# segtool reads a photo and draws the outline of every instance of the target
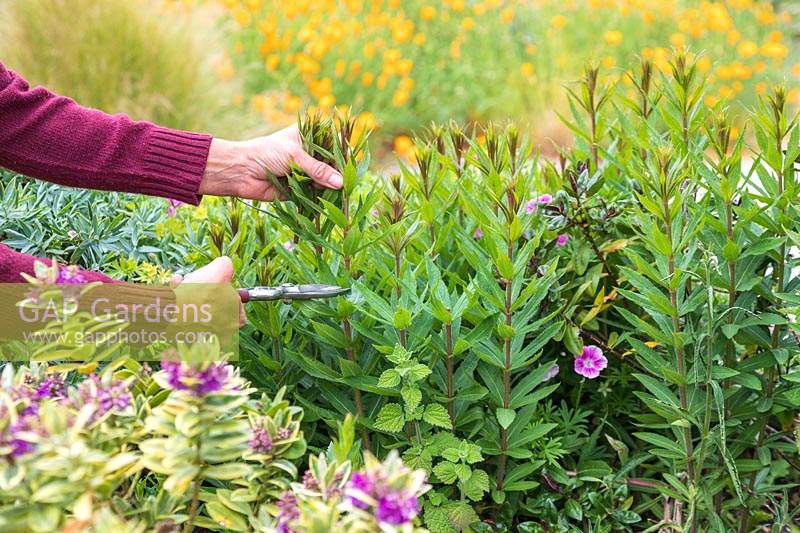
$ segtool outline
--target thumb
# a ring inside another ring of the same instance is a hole
[[[296,164],[317,183],[329,188],[338,189],[343,186],[343,179],[341,174],[335,169],[329,165],[315,159],[305,152],[301,150],[293,159]]]
[[[234,272],[232,260],[224,255],[214,260],[210,263],[193,272],[185,275],[183,279],[183,283],[226,283],[231,281]]]

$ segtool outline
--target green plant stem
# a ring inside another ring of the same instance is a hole
[[[395,251],[394,260],[396,283],[395,290],[398,303],[397,305],[400,305],[400,300],[402,293],[400,284],[401,268],[401,252],[399,249]],[[400,343],[404,348],[407,348],[407,333],[405,329],[399,329],[398,332]]]
[[[786,248],[785,243],[780,246],[778,262],[775,272],[776,288],[776,293],[782,293],[784,289],[785,262],[786,256]],[[774,392],[776,376],[776,364],[769,367],[765,392],[765,398],[771,403]],[[769,414],[769,411],[761,417],[760,424],[755,450],[759,450],[763,445]],[[771,335],[771,350],[777,349],[780,343],[781,333],[781,324],[775,324]],[[745,533],[749,520],[749,509],[744,506],[739,533]],[[778,198],[784,194],[784,177],[782,169],[778,169],[777,173],[778,185]],[[756,471],[751,474],[748,484],[748,491],[752,492],[755,485]],[[778,153],[781,153],[783,136],[780,131],[776,131]],[[781,299],[776,297],[775,308],[779,308],[781,304]],[[781,207],[780,212],[781,218],[785,213]]]
[[[343,318],[343,332],[347,343],[346,352],[349,361],[356,364],[356,359],[353,346],[353,337],[351,325],[348,318]],[[344,243],[351,228],[350,211],[350,199],[348,194],[343,194],[343,213],[347,222],[343,230],[343,235],[342,240]],[[353,387],[353,392],[356,414],[357,419],[363,417],[363,406],[361,392],[358,388]],[[353,278],[351,259],[348,254],[344,254],[343,262],[349,278]],[[370,450],[370,445],[369,434],[362,426],[361,433],[362,441],[365,449]]]
[[[199,495],[202,479],[199,472],[193,483],[192,496],[187,520],[184,525],[183,529],[183,533],[191,533],[193,530],[193,524],[198,512],[199,504]],[[195,464],[201,465],[201,461],[200,450],[201,446],[199,440],[196,446]]]
[[[511,372],[511,338],[505,338],[504,343],[503,395],[503,407],[507,410],[510,406]],[[497,490],[502,492],[504,485],[504,479],[507,459],[508,435],[507,429],[501,427],[500,436],[500,453],[498,470],[497,475]],[[506,325],[512,327],[512,280],[505,280],[505,289],[506,295],[504,312]],[[507,251],[508,258],[513,263],[513,243],[509,240]],[[509,204],[513,206],[513,198],[509,192]]]
[[[713,346],[713,339],[714,311],[713,304],[714,300],[713,287],[710,269],[710,262],[707,261],[706,268],[706,286],[708,291],[707,304],[708,313],[707,320],[706,343],[705,380],[705,405],[703,423],[703,432],[701,436],[700,447],[698,454],[697,465],[693,482],[695,486],[699,486],[700,478],[702,474],[708,440],[710,432],[711,416],[712,412],[711,395],[712,393],[710,384],[712,377],[711,367],[712,368],[714,351]],[[696,533],[698,524],[698,514],[696,508],[693,508],[692,513],[691,532]],[[724,420],[719,422],[724,423]]]
[[[670,285],[672,285],[675,274],[675,259],[674,244],[672,238],[672,220],[666,190],[662,194],[662,204],[664,215],[666,234],[670,248],[670,253],[668,257],[668,272]],[[685,364],[685,354],[683,346],[678,345],[675,349],[677,361],[677,370],[683,381],[679,386],[679,398],[681,409],[688,412],[687,386],[687,374]],[[694,479],[693,446],[691,430],[688,426],[683,428],[687,459],[687,473],[689,479]],[[681,327],[679,317],[679,309],[677,299],[677,290],[671,287],[669,291],[672,308],[672,318],[673,332],[676,338],[681,335]]]
[[[452,327],[452,323],[445,323],[445,344],[447,357],[446,361],[447,369],[447,405],[448,413],[451,423],[453,433],[455,433],[454,394],[455,396],[454,375],[453,348]]]

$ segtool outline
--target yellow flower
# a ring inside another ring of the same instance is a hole
[[[450,55],[455,59],[459,59],[461,55],[461,42],[457,39],[452,41],[449,48]]]
[[[240,27],[244,27],[249,26],[252,19],[250,13],[243,9],[239,8],[233,11],[233,15],[236,22]]]
[[[319,99],[319,106],[322,108],[332,108],[335,103],[335,98],[330,94],[328,94]]]
[[[614,46],[618,45],[622,42],[623,36],[622,32],[616,30],[612,30],[604,33],[604,39],[609,45]]]
[[[674,48],[679,49],[684,49],[686,46],[686,41],[685,36],[681,33],[673,33],[670,37],[670,43]]]
[[[291,114],[295,114],[301,110],[303,106],[303,102],[301,98],[297,96],[291,95],[287,95],[284,99],[283,105],[285,113]]]
[[[607,56],[603,58],[601,62],[604,68],[609,69],[613,68],[616,64],[616,60],[615,58],[610,56]]]
[[[473,12],[475,16],[482,17],[486,12],[486,8],[482,3],[478,3],[473,6]]]
[[[740,43],[737,48],[737,52],[742,58],[746,59],[751,57],[757,54],[759,50],[758,45],[752,41],[746,40]]]
[[[792,67],[792,74],[797,77],[800,77],[800,63],[795,63]]]
[[[335,76],[339,77],[343,76],[346,70],[347,64],[345,60],[343,59],[339,59],[336,63],[334,71]]]
[[[532,44],[528,44],[527,46],[526,44],[525,50],[526,54],[531,55],[535,53],[537,49],[536,45]]]
[[[766,93],[767,87],[766,83],[762,82],[760,82],[755,85],[755,90],[756,94],[761,95]]]
[[[409,99],[409,93],[402,90],[398,90],[393,94],[392,103],[394,107],[400,107],[407,103]]]
[[[450,8],[454,11],[459,12],[464,10],[465,8],[465,1],[463,0],[451,0],[450,3]]]
[[[376,85],[378,89],[384,89],[388,83],[388,76],[384,73],[383,73],[379,75],[377,80]]]
[[[474,20],[470,17],[465,17],[461,22],[461,28],[465,31],[469,31],[473,29],[475,25],[475,24]]]
[[[714,107],[717,103],[719,100],[717,97],[710,94],[706,96],[704,100],[705,104],[709,107]]]
[[[699,58],[696,63],[698,70],[702,72],[706,72],[710,70],[711,66],[711,61],[708,56],[704,56]]]
[[[761,54],[766,57],[777,59],[783,59],[788,53],[788,48],[784,44],[776,42],[766,42],[761,48]]]
[[[552,17],[550,21],[551,26],[556,29],[560,29],[565,26],[567,22],[567,18],[562,15],[557,15]]]
[[[512,22],[515,14],[513,9],[511,8],[506,8],[501,11],[500,16],[502,22],[507,24]]]
[[[405,157],[409,159],[413,159],[414,154],[415,150],[415,146],[413,140],[409,137],[405,135],[400,135],[395,138],[393,144],[394,152],[402,157]]]
[[[521,63],[520,70],[522,76],[527,77],[532,77],[535,73],[535,68],[533,64],[525,62],[527,63]]]
[[[436,16],[436,9],[431,6],[425,6],[420,9],[420,18],[425,21],[433,20]]]
[[[761,61],[757,61],[757,62],[753,64],[753,69],[755,73],[762,73],[766,70],[767,66],[765,62]]]
[[[792,89],[787,93],[787,98],[790,103],[796,104],[800,103],[800,90],[796,89]]]
[[[373,82],[374,80],[374,76],[372,73],[366,72],[361,76],[361,80],[362,84],[366,87],[370,86]]]
[[[767,40],[771,42],[780,42],[782,41],[784,36],[783,37],[783,32],[775,30],[777,31],[773,31],[767,36]]]
[[[280,63],[280,58],[277,54],[272,54],[267,57],[265,63],[267,71],[275,71]]]
[[[419,33],[414,36],[413,41],[415,45],[420,46],[424,44],[426,40],[426,37],[424,33]]]

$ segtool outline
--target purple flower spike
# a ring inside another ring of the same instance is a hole
[[[602,349],[593,345],[589,345],[584,347],[581,355],[575,358],[574,365],[574,369],[576,373],[589,379],[593,379],[598,377],[601,371],[607,367],[607,359],[603,354]]]
[[[271,437],[265,428],[260,427],[253,430],[249,444],[252,450],[257,453],[264,454],[270,452],[273,446]]]
[[[484,235],[480,227],[477,227],[474,232],[473,235],[473,237],[477,240],[478,240],[482,239]]]
[[[393,525],[401,525],[409,522],[419,513],[419,506],[417,498],[413,496],[409,497],[399,492],[391,492],[380,498],[375,514],[376,519],[381,522]]]
[[[560,234],[557,238],[556,242],[556,246],[558,247],[562,247],[566,245],[570,238],[569,235],[565,234]]]
[[[277,517],[278,521],[278,525],[276,529],[277,533],[290,533],[294,531],[289,524],[301,516],[297,507],[298,502],[296,496],[287,490],[281,496],[276,503],[276,505],[280,511]]]
[[[54,374],[49,376],[38,385],[35,395],[36,399],[55,398],[65,397],[66,393],[66,386],[63,377],[59,374]]]
[[[527,202],[526,207],[526,214],[530,214],[534,213],[537,209],[537,199],[532,199]]]
[[[213,363],[202,370],[198,370],[182,362],[167,360],[163,360],[160,365],[167,377],[167,383],[170,388],[177,391],[191,390],[195,396],[202,396],[222,390],[232,374],[232,367],[222,362]]]
[[[374,482],[367,474],[360,472],[355,472],[352,476],[349,482],[349,487],[357,490],[366,494],[371,493],[374,489]],[[363,509],[369,509],[369,504],[355,496],[350,496],[350,503],[356,507]]]
[[[548,194],[544,194],[540,196],[539,196],[537,200],[538,204],[547,204],[552,203],[553,199],[552,195]]]
[[[55,281],[56,284],[83,284],[87,282],[86,278],[76,266],[69,266],[65,266],[59,267],[59,271]]]
[[[199,373],[200,382],[196,388],[196,394],[201,395],[216,392],[222,389],[230,374],[230,367],[222,363],[213,363],[207,368]]]
[[[548,381],[558,375],[560,368],[558,364],[553,364],[553,365],[547,372],[544,377],[544,381]]]

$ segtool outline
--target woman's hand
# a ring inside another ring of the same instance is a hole
[[[278,196],[278,192],[268,178],[268,174],[280,177],[288,174],[292,162],[308,174],[318,184],[325,187],[337,189],[342,187],[343,181],[341,174],[332,167],[313,158],[303,150],[298,128],[296,124],[267,136],[240,142],[227,141],[215,138],[212,142],[205,172],[198,191],[202,194],[229,196],[259,200],[273,200]]]
[[[204,284],[227,283],[231,282],[234,272],[233,263],[229,257],[223,256],[215,259],[210,263],[192,272],[185,275],[176,274],[171,277],[170,284],[173,288],[183,283],[200,283]],[[240,302],[239,321],[241,327],[246,323],[246,314],[243,306]]]

